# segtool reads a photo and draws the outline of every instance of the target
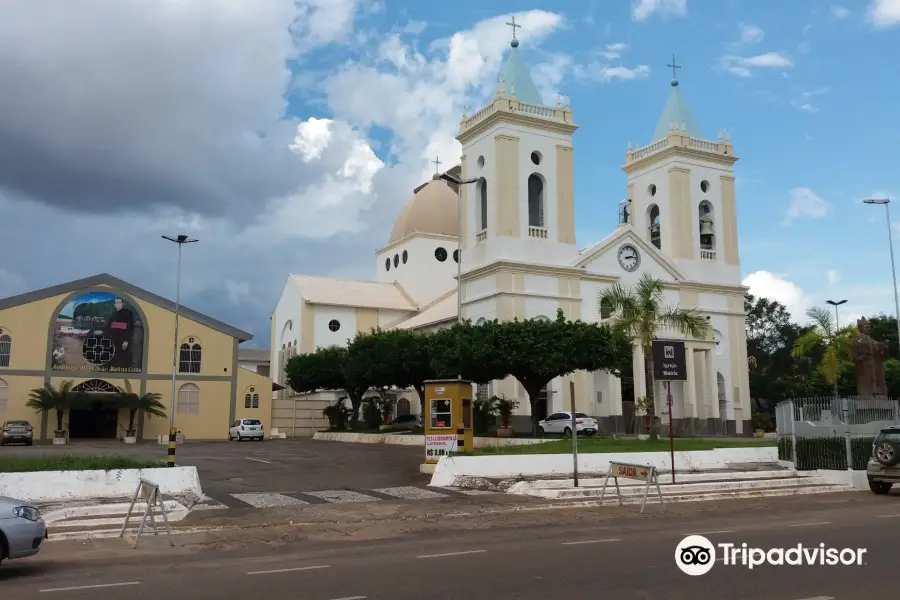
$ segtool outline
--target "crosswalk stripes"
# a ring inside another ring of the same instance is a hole
[[[278,493],[241,493],[239,494],[232,494],[233,497],[256,508],[270,508],[305,505],[309,503],[293,497]]]
[[[228,494],[241,505],[248,505],[255,508],[270,508],[300,506],[315,504],[341,504],[377,502],[394,500],[409,501],[444,499],[462,496],[478,496],[495,494],[497,492],[462,488],[442,488],[438,490],[414,486],[398,486],[366,490],[354,490],[342,489],[293,492],[249,492]],[[228,508],[223,504],[209,498],[206,503],[194,506],[195,510],[208,510],[216,508]],[[230,506],[235,502],[229,502]]]

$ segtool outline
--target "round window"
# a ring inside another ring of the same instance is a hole
[[[650,184],[648,188],[648,192],[651,197],[655,196],[657,189],[655,184]]]
[[[329,330],[333,332],[337,332],[340,328],[341,326],[339,321],[334,319],[333,319],[329,321],[328,326]]]
[[[393,258],[393,264],[395,268],[399,266],[399,255],[395,254]]]
[[[479,168],[483,168],[485,164],[485,160],[484,156],[479,156],[477,163]]]
[[[407,263],[408,259],[408,253],[405,249],[402,254],[402,263],[405,264]]]
[[[458,263],[459,261],[459,250],[454,250],[453,253],[453,260]]]
[[[434,252],[434,256],[439,262],[443,262],[447,260],[448,256],[447,251],[442,247],[438,247]]]
[[[389,271],[391,267],[391,261],[389,257],[385,259],[385,267],[386,271]]]
[[[704,193],[708,192],[710,185],[708,181],[704,180],[703,179],[700,184],[701,191]]]
[[[540,153],[540,152],[535,151],[531,153],[531,161],[532,161],[534,165],[538,165],[541,163],[542,157]]]

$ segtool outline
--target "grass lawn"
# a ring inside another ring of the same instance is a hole
[[[144,468],[165,467],[165,461],[157,461],[124,456],[108,456],[104,455],[94,456],[64,455],[60,456],[0,456],[0,473],[52,471],[94,470],[140,469]]]
[[[668,452],[671,446],[667,437],[653,442],[648,440],[628,439],[617,440],[609,438],[578,438],[578,453],[610,453],[633,452]],[[572,452],[572,439],[561,439],[552,442],[478,449],[472,452],[473,455],[538,454],[567,454]],[[675,438],[675,451],[711,450],[717,448],[740,447],[776,447],[776,440],[765,440],[749,439],[745,440],[729,439],[718,440],[689,438]]]

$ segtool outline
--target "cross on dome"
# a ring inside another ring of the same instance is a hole
[[[430,161],[431,163],[435,165],[435,173],[438,174],[439,172],[439,168],[442,163],[439,159],[439,158],[436,154],[436,157],[434,161]]]
[[[678,84],[676,69],[683,67],[676,63],[675,55],[673,54],[672,60],[672,64],[667,64],[668,67],[672,68],[673,73],[672,86],[677,86]]]
[[[516,24],[514,15],[511,18],[511,22],[505,23],[512,28],[512,39],[510,43],[513,48],[518,48],[519,42],[516,38],[516,29],[523,26]]]

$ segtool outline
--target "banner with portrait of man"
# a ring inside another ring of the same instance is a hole
[[[63,307],[57,316],[54,326],[51,363],[54,370],[73,371],[139,373],[143,368],[144,326],[139,313],[132,304],[113,291],[89,291],[76,296]]]

